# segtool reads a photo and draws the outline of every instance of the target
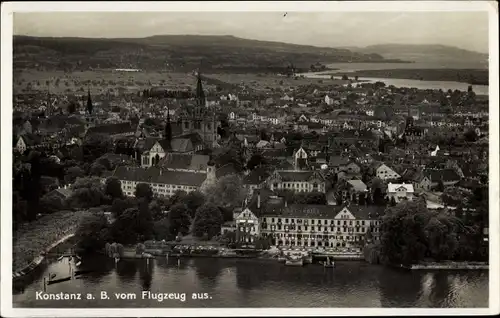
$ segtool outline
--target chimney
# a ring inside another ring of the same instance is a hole
[[[260,191],[258,191],[257,194],[257,208],[260,209],[261,205],[261,200]]]

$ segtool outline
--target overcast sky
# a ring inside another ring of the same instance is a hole
[[[339,12],[310,13],[306,12],[289,12],[285,18],[281,12],[156,12],[152,13],[140,12],[112,12],[107,13],[85,12],[50,12],[46,13],[14,13],[14,34],[38,36],[113,37],[142,37],[165,34],[233,35],[238,37],[309,45],[335,47],[342,46],[363,46],[388,43],[431,44],[439,44],[455,46],[465,49],[488,53],[488,16],[486,12],[407,12],[403,13],[389,12]]]

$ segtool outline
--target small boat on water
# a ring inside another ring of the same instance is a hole
[[[320,262],[320,264],[321,264],[326,268],[334,268],[334,262],[332,259],[331,261],[329,257],[328,256],[325,262]]]
[[[300,258],[295,257],[291,257],[286,259],[285,264],[287,266],[303,266],[303,259],[299,257]]]

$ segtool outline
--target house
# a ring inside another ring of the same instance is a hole
[[[286,189],[291,190],[297,192],[309,192],[316,191],[326,193],[326,184],[325,179],[322,174],[316,171],[303,171],[275,170],[267,180],[266,184],[267,183],[271,191],[278,190]]]
[[[263,211],[260,221],[262,235],[271,237],[272,245],[283,247],[297,247],[330,248],[334,249],[343,248],[362,248],[368,233],[371,233],[374,240],[379,240],[380,234],[380,218],[383,213],[383,208],[372,206],[340,206],[318,205],[304,205],[294,204],[280,209]]]
[[[393,170],[386,165],[384,164],[380,164],[376,170],[376,176],[382,180],[395,180],[400,178],[401,176]]]
[[[397,204],[403,200],[407,200],[412,201],[414,196],[414,189],[412,184],[407,184],[403,183],[401,184],[397,184],[389,183],[387,189],[387,196],[389,200],[390,200],[394,199]]]
[[[236,231],[236,240],[240,242],[244,242],[251,243],[260,235],[260,227],[258,218],[249,208],[245,208],[243,211],[234,214],[234,220]]]
[[[462,179],[460,177],[454,169],[424,169],[422,173],[418,174],[414,177],[415,184],[415,188],[418,190],[428,191],[437,186],[441,181],[444,187],[455,185],[457,183]]]
[[[181,190],[187,192],[195,191],[199,190],[204,181],[206,180],[208,171],[205,173],[178,171],[170,171],[155,167],[144,168],[142,167],[118,166],[110,176],[115,177],[120,180],[123,193],[128,196],[135,196],[136,186],[141,183],[149,184],[155,195],[166,197],[173,195],[176,191]],[[103,177],[102,182],[104,183],[106,179]]]

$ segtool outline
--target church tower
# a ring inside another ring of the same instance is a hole
[[[167,121],[165,127],[165,140],[170,143],[172,139],[172,128],[170,120],[169,109],[168,107],[167,109]]]
[[[89,114],[90,115],[91,115],[93,110],[93,106],[90,93],[90,89],[88,89],[87,104],[87,110]]]
[[[197,78],[196,97],[196,106],[201,107],[206,107],[206,100],[204,92],[202,85],[202,83],[200,71],[198,71]]]

